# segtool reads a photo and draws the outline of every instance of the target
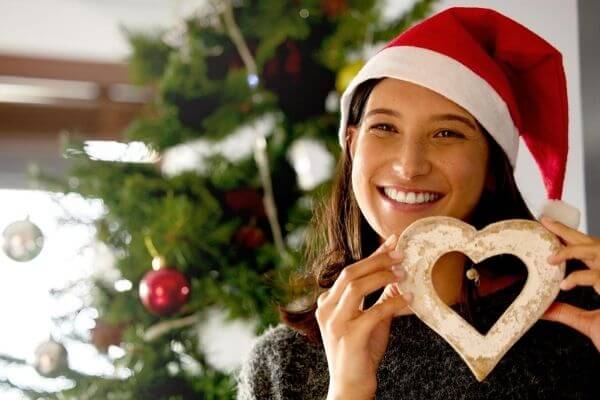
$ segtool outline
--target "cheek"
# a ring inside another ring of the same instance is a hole
[[[368,208],[370,192],[371,188],[370,183],[377,167],[377,158],[372,156],[372,154],[377,154],[367,141],[358,141],[352,164],[352,171],[351,175],[352,181],[352,189],[359,205],[363,212]]]
[[[354,154],[352,162],[352,181],[353,185],[360,185],[369,180],[368,179],[370,166],[370,162],[372,162],[372,157],[367,157],[370,152],[368,141],[365,141],[360,134],[357,140]]]
[[[477,202],[485,184],[487,158],[481,155],[486,154],[484,150],[477,149],[476,151],[466,152],[446,161],[444,169],[447,171],[447,176],[454,192],[460,193],[464,201],[472,204]]]
[[[356,198],[360,205],[361,200],[366,196],[366,188],[368,187],[369,177],[369,161],[368,157],[363,156],[364,153],[360,151],[356,151],[352,164],[352,188],[354,192]]]

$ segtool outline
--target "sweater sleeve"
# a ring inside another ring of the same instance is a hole
[[[273,397],[272,392],[273,384],[271,380],[271,374],[270,370],[273,366],[272,361],[269,335],[272,328],[256,339],[253,346],[243,362],[240,370],[236,377],[237,385],[237,400],[249,400],[268,399]]]
[[[261,336],[257,338],[251,350],[242,363],[242,367],[236,376],[237,390],[237,400],[271,399],[276,400],[293,400],[297,399],[308,400],[325,399],[329,382],[325,352],[321,347],[311,345],[297,332],[285,325],[280,324],[266,330]]]

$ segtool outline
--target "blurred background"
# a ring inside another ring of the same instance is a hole
[[[294,1],[240,0],[0,0],[0,14],[0,242],[0,399],[211,399],[235,397],[234,375],[256,336],[277,322],[276,302],[303,306],[303,293],[286,290],[290,272],[300,266],[305,230],[314,202],[326,191],[337,157],[338,97],[365,60],[393,36],[436,11],[455,5],[492,7],[529,27],[562,51],[567,78],[570,113],[570,151],[563,199],[582,210],[581,230],[600,236],[600,165],[600,79],[600,3],[573,0],[403,1],[299,0]],[[522,144],[516,172],[518,182],[530,207],[536,211],[545,196],[541,178],[533,160]]]

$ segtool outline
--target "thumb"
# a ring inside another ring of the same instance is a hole
[[[401,306],[397,308],[393,316],[398,316],[408,306],[408,302],[412,299],[412,293],[407,293],[406,296],[401,295],[399,291],[396,283],[393,283],[386,285],[383,291],[379,298],[375,304],[380,304],[391,299],[396,297],[400,297],[404,302]]]
[[[375,304],[379,304],[399,294],[396,286],[394,282],[390,284],[386,285],[382,293],[379,298]]]
[[[395,309],[392,316],[393,317],[399,316],[408,306],[411,301],[413,296],[412,293],[408,292],[404,295],[400,294],[400,292],[396,283],[392,283],[387,285],[379,298],[375,304],[375,305],[383,303],[394,299],[399,297],[399,305]]]
[[[392,296],[382,301],[375,304],[354,321],[354,327],[352,328],[352,332],[365,337],[379,324],[383,321],[391,323],[391,319],[412,300],[412,294],[403,295],[397,294]]]
[[[394,248],[396,246],[397,240],[397,235],[395,234],[391,234],[370,256],[370,257],[385,252],[386,250],[390,250]]]
[[[554,302],[545,312],[540,319],[558,322],[568,326],[589,337],[589,327],[590,325],[584,310],[566,303],[558,302]]]

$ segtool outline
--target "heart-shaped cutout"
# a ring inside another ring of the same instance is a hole
[[[408,305],[416,316],[448,342],[466,363],[479,382],[483,381],[507,352],[545,312],[560,291],[559,285],[565,274],[565,263],[550,265],[546,259],[562,247],[559,240],[538,222],[520,219],[505,220],[491,224],[480,231],[456,218],[438,216],[419,219],[407,227],[399,239],[396,248],[404,253],[402,264],[407,273],[406,279],[398,283],[399,292],[413,292],[413,301]],[[432,281],[432,270],[439,258],[445,254],[454,251],[463,253],[476,263],[499,254],[512,254],[522,260],[528,271],[528,277],[521,292],[484,336],[439,298]]]
[[[509,254],[496,255],[485,259],[478,264],[474,263],[464,254],[460,252],[452,252],[442,255],[434,266],[432,272],[434,287],[438,296],[458,314],[476,329],[480,334],[485,335],[493,325],[506,310],[522,290],[527,276],[527,269],[524,263],[516,256]],[[453,265],[457,267],[454,263],[458,263],[462,268],[460,270],[464,276],[467,269],[473,268],[478,272],[481,283],[475,286],[475,282],[471,283],[465,275],[462,283],[464,286],[460,295],[454,291],[455,287],[446,287],[448,278],[455,284],[460,282],[455,279],[461,279],[460,272],[458,276],[453,274],[451,279],[442,271]],[[467,298],[472,291],[477,291],[477,298],[471,298],[472,308],[467,307]],[[494,296],[488,297],[492,292]],[[477,300],[481,297],[481,302]]]

